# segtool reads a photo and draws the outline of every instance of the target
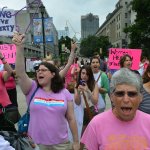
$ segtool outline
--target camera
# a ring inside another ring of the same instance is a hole
[[[80,80],[80,85],[85,86],[85,81],[84,80]]]

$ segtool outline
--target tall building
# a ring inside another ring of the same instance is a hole
[[[115,47],[123,47],[123,48],[127,47],[130,42],[128,35],[123,32],[125,27],[127,27],[131,24],[133,24],[136,17],[136,13],[132,10],[131,3],[132,0],[119,0],[117,3],[113,12],[108,14],[105,21],[104,22],[100,27],[96,33],[96,36],[108,36],[109,40],[110,43]]]
[[[33,18],[42,18],[41,11],[39,8],[37,11],[37,6],[39,6],[39,2],[34,0],[26,0],[27,5],[27,9],[25,10],[20,10],[22,11],[15,10],[16,14],[17,12],[16,19],[16,25],[17,31],[18,29],[20,33],[25,33],[27,38],[26,37],[25,50],[25,56],[26,58],[39,57],[43,57],[44,52],[43,43],[35,44],[33,38],[34,40],[33,23]],[[54,24],[52,23],[53,41],[54,42],[45,43],[45,49],[46,53],[49,52],[54,56],[56,56],[56,58],[59,54],[58,45],[58,34]],[[0,36],[0,43],[5,44],[7,44],[12,43],[11,39],[13,38],[11,37],[5,37]],[[45,8],[44,13],[44,18],[49,18],[49,14],[47,12]],[[41,4],[43,5],[42,2]],[[33,2],[35,3],[32,3]]]
[[[64,37],[68,36],[69,38],[69,27],[67,26],[66,25],[65,30],[57,30],[58,34],[58,39],[59,39],[63,36]]]
[[[88,14],[84,16],[81,16],[81,36],[82,40],[84,38],[86,38],[90,35],[94,35],[98,29],[99,27],[99,19],[98,15],[94,15],[91,13]]]
[[[53,18],[51,17],[50,17],[44,5],[43,5],[42,1],[28,0],[26,0],[27,6],[27,13],[29,17],[30,22],[34,22],[31,20],[34,18],[40,18],[44,21],[47,18]],[[46,42],[46,41],[45,39],[45,42],[39,44],[41,49],[42,49],[44,49],[43,43],[45,46],[45,48],[46,53],[49,52],[54,56],[58,56],[59,51],[58,48],[58,33],[54,24],[53,23],[52,21],[50,27],[51,25],[50,32],[52,33],[53,37],[53,41],[51,42]],[[33,24],[31,27],[30,25],[29,32],[30,30],[29,35],[30,41],[34,41],[34,29]],[[43,36],[45,37],[46,40],[46,32],[45,31],[45,35],[42,30],[42,35]],[[45,27],[46,30],[45,26],[45,22],[44,24],[44,28],[42,26],[42,29],[43,31]],[[20,18],[18,18],[19,23],[21,22]],[[44,50],[42,50],[41,54],[42,56],[43,51]],[[36,8],[39,7],[39,9]],[[43,6],[44,6],[44,7],[40,7]]]

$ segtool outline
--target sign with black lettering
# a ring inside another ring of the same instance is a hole
[[[7,61],[8,63],[13,64],[15,63],[16,57],[16,48],[15,44],[3,44],[1,45],[0,46],[0,50],[3,55]],[[1,61],[0,64],[2,63]]]
[[[141,49],[130,49],[114,48],[110,48],[109,51],[109,56],[108,65],[110,69],[120,69],[119,61],[120,61],[121,56],[125,55],[126,54],[130,55],[132,58],[132,69],[134,70],[138,70],[139,68],[140,59],[142,51]]]
[[[16,13],[13,11],[15,10],[5,9],[5,6],[4,8],[0,8],[0,36],[12,36],[14,31],[15,31],[15,16],[12,14]]]

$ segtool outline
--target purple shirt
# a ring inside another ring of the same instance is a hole
[[[48,145],[52,145],[61,143],[67,140],[68,138],[67,121],[65,116],[66,114],[67,108],[67,104],[68,102],[72,102],[72,96],[66,88],[62,90],[58,93],[49,92],[45,92],[42,88],[39,88],[35,94],[35,95],[32,100],[30,106],[30,120],[28,132],[29,134],[32,138],[35,143],[39,144]],[[27,96],[26,95],[27,101],[29,104],[29,100],[32,94],[35,90],[37,86],[36,82],[33,82],[32,87]]]

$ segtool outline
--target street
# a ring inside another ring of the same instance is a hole
[[[23,115],[25,112],[27,108],[25,97],[21,90],[19,86],[17,84],[17,97],[19,109],[21,115]],[[110,100],[107,94],[106,99],[106,110],[110,108],[111,106]]]
[[[19,111],[22,116],[25,112],[27,108],[25,97],[21,90],[19,86],[17,84],[17,98],[19,110]]]

